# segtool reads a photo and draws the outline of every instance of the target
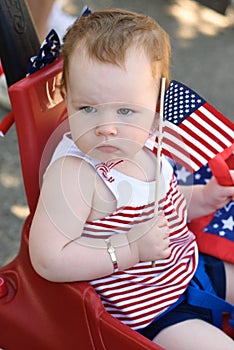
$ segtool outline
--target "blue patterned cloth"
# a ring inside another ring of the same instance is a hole
[[[27,75],[30,75],[43,68],[54,61],[60,54],[60,47],[61,49],[60,41],[58,35],[54,29],[52,29],[46,37],[41,46],[37,55],[38,56],[35,56],[31,57],[27,71]]]
[[[51,29],[51,30],[46,37],[41,46],[37,55],[32,57],[31,58],[28,67],[27,72],[27,76],[32,74],[43,68],[54,61],[60,54],[61,50],[61,46],[60,41],[58,35],[54,29]],[[77,20],[84,16],[87,16],[91,14],[91,11],[88,6],[84,6],[82,10],[80,15],[78,16]]]
[[[216,212],[211,220],[208,225],[204,228],[204,232],[210,233],[220,237],[223,237],[233,242],[234,242],[234,202],[230,200],[230,202],[220,209],[216,211]],[[189,172],[186,168],[174,162],[173,166],[174,170],[177,180],[180,185],[189,185],[204,184],[208,183],[212,176],[213,176],[208,164],[203,167],[193,174]]]

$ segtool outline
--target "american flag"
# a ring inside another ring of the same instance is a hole
[[[196,171],[206,164],[209,160],[214,158],[219,153],[233,144],[234,140],[234,125],[229,119],[224,116],[195,92],[186,86],[179,82],[172,80],[166,92],[164,102],[164,116],[163,139],[162,144],[163,148],[162,152],[187,168],[191,172]]]

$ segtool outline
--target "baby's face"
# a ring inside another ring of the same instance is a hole
[[[70,125],[73,139],[77,145],[83,152],[103,161],[115,158],[131,158],[143,148],[153,124],[155,124],[155,113],[158,97],[160,85],[160,63],[158,69],[158,78],[152,77],[152,68],[149,61],[144,52],[138,50],[130,49],[126,58],[125,67],[121,68],[115,65],[103,63],[96,60],[90,60],[84,55],[78,56],[75,51],[71,59],[68,75],[68,86],[66,98]]]

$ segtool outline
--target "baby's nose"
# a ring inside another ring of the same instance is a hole
[[[107,124],[101,124],[97,126],[96,127],[96,135],[110,136],[114,136],[117,135],[117,125],[115,124],[109,124],[105,123]]]

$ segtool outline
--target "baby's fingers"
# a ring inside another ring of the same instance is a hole
[[[168,222],[163,212],[160,212],[157,219],[157,224],[159,228],[163,227],[168,226]]]
[[[169,257],[171,253],[170,242],[169,236],[168,238],[166,238],[164,239],[162,244],[161,259],[164,259]]]

